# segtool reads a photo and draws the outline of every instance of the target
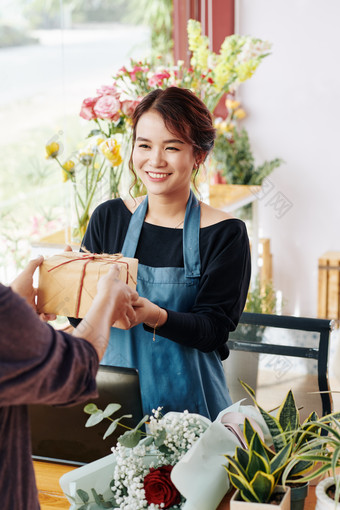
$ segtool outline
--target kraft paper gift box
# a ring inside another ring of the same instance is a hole
[[[118,264],[121,269],[119,278],[126,283],[134,290],[136,289],[138,263],[137,259],[124,257],[120,254],[109,255],[105,254],[93,254],[86,252],[63,252],[63,253],[46,258],[39,268],[39,280],[37,305],[38,313],[46,313],[79,318],[83,318],[89,309],[97,292],[97,283],[101,276],[107,273],[113,264]]]

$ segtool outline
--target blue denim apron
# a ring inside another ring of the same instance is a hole
[[[143,325],[139,324],[128,331],[112,328],[109,345],[102,360],[102,364],[137,368],[139,373],[144,414],[148,414],[159,406],[163,408],[162,412],[188,410],[205,416],[213,420],[221,410],[229,406],[231,402],[219,353],[217,351],[204,353],[196,349],[184,346],[168,339],[158,336],[153,341],[153,334],[144,330]],[[161,307],[180,312],[189,312],[194,304],[200,280],[200,260],[199,243],[200,221],[200,206],[192,191],[187,204],[183,232],[183,245],[184,267],[150,267],[139,263],[138,272],[137,290],[139,294]],[[134,258],[148,205],[147,196],[133,214],[131,218],[122,250],[123,256]]]

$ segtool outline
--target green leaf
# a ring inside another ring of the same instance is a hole
[[[270,472],[273,474],[277,472],[281,469],[282,470],[286,465],[290,455],[292,447],[292,444],[288,443],[290,444],[285,445],[272,459],[270,462]]]
[[[112,501],[105,501],[103,495],[97,493],[95,489],[92,488],[91,490],[96,504],[101,508],[117,508],[115,503],[111,500]]]
[[[131,415],[124,415],[112,421],[112,422],[106,431],[103,437],[103,439],[105,439],[115,431],[118,425],[120,425],[120,421],[124,418],[130,418],[133,416]]]
[[[154,437],[152,436],[148,436],[144,438],[140,441],[140,444],[146,446],[150,446],[154,441]]]
[[[95,414],[98,410],[98,409],[97,405],[93,403],[88,403],[84,408],[84,412],[88,414]]]
[[[229,474],[235,474],[235,473],[239,475],[246,480],[247,480],[247,476],[248,476],[246,471],[240,463],[233,457],[229,455],[224,455],[225,457],[228,461],[228,466],[225,466]]]
[[[254,390],[248,385],[244,382],[240,381],[241,385],[250,396],[258,409],[261,413],[265,421],[273,440],[274,446],[276,451],[280,450],[285,444],[285,442],[282,436],[283,430],[278,420],[266,411],[260,407],[256,400]]]
[[[147,422],[149,420],[149,416],[147,415],[145,415],[140,421],[135,428],[136,429],[138,429],[143,426],[145,422]]]
[[[266,503],[268,502],[275,487],[275,480],[273,476],[269,474],[261,472],[257,472],[255,476],[251,483],[252,488],[256,495],[258,502],[262,503]]]
[[[247,467],[247,475],[249,480],[252,480],[258,472],[263,472],[269,474],[270,472],[270,467],[264,460],[256,451],[253,450],[250,452],[249,463]]]
[[[121,408],[121,405],[116,403],[112,403],[108,404],[103,412],[104,417],[108,417],[115,413],[115,412]]]
[[[79,497],[83,503],[88,503],[89,501],[89,496],[87,492],[81,489],[78,489],[76,492]]]
[[[235,488],[244,491],[250,491],[251,493],[251,487],[248,481],[241,476],[236,474],[230,473],[229,474],[230,481]]]
[[[277,417],[281,426],[284,431],[289,430],[296,430],[299,426],[299,415],[293,394],[290,389],[284,401],[281,405],[278,412]]]
[[[86,422],[85,427],[91,427],[96,425],[102,421],[103,421],[104,417],[103,412],[102,410],[98,410],[95,414],[91,414],[91,415]]]
[[[135,430],[125,432],[125,433],[118,438],[118,442],[124,446],[128,448],[132,448],[136,446],[139,442],[141,438],[142,433],[138,430],[133,429]]]
[[[262,441],[258,434],[259,433],[255,433],[250,444],[250,449],[256,452],[262,457],[263,457],[264,461],[269,463],[269,460],[272,456],[267,453],[269,450],[266,446]]]
[[[242,386],[252,398],[254,402],[256,402],[255,397],[255,391],[246,383],[244,381],[240,380],[240,382]]]
[[[93,129],[93,131],[92,129],[87,137],[88,138],[92,137],[93,136],[99,135],[101,134],[101,130],[99,129]]]
[[[113,433],[116,429],[119,423],[119,418],[115,420],[114,420],[107,429],[103,437],[103,439],[105,439]]]
[[[155,446],[158,447],[164,444],[164,442],[167,436],[166,430],[164,429],[160,429],[162,430],[158,430],[154,438]]]
[[[246,418],[244,422],[244,424],[243,433],[247,444],[249,448],[249,446],[253,437],[255,433],[255,431],[252,426],[249,420]]]
[[[236,461],[246,470],[247,467],[249,462],[249,451],[239,447],[237,447],[234,455]]]
[[[158,448],[160,452],[166,455],[172,454],[171,453],[172,451],[165,445],[163,444]]]

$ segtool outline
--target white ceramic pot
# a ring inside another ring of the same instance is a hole
[[[290,488],[283,489],[282,487],[278,486],[274,492],[285,492],[285,494],[281,501],[280,505],[273,505],[269,503],[262,503],[246,502],[239,499],[239,491],[236,491],[230,501],[230,510],[273,510],[275,507],[275,510],[290,510]]]
[[[328,497],[326,493],[327,488],[334,484],[334,477],[328,477],[323,480],[316,485],[315,493],[316,495],[316,505],[315,510],[340,510],[340,503],[335,504],[334,500]]]

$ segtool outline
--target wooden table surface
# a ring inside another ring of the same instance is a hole
[[[34,465],[39,495],[41,510],[54,510],[58,509],[69,510],[70,506],[59,485],[59,479],[63,474],[76,468],[69,465],[38,461],[34,461]],[[305,502],[304,510],[315,510],[315,486],[310,486],[308,496]],[[231,495],[227,494],[220,504],[217,510],[229,510],[229,502]]]

